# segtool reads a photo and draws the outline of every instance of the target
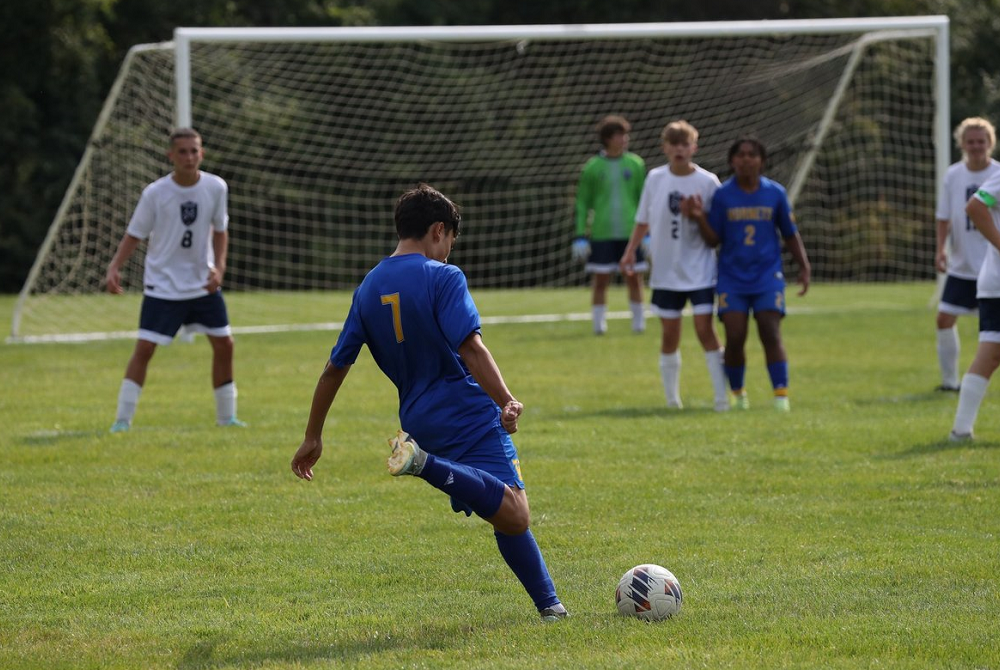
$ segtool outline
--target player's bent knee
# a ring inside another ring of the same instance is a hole
[[[941,312],[938,312],[936,322],[937,329],[942,330],[953,327],[957,321],[957,317],[953,315]]]
[[[530,524],[530,511],[523,494],[519,495],[508,489],[498,513],[488,520],[498,532],[509,535],[520,535],[527,531]]]
[[[499,518],[499,515],[491,520],[492,524],[497,531],[503,534],[516,536],[525,533],[531,524],[527,514],[523,515],[517,514],[512,517]]]

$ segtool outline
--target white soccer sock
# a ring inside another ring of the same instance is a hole
[[[643,332],[645,328],[645,320],[644,307],[642,303],[630,302],[630,307],[632,315],[632,330],[636,332]]]
[[[706,365],[708,369],[713,389],[715,409],[719,410],[728,409],[729,403],[727,384],[723,362],[723,354],[724,350],[720,348],[719,350],[705,352]]]
[[[595,334],[602,334],[607,331],[606,314],[607,309],[606,305],[592,305],[592,317],[593,327]]]
[[[131,379],[124,378],[121,383],[118,399],[116,418],[116,422],[125,422],[130,425],[135,414],[142,387]]]
[[[959,400],[952,431],[956,434],[961,435],[971,434],[980,406],[985,395],[989,382],[987,378],[972,373],[968,373],[963,376],[960,389]]]
[[[663,386],[668,407],[682,407],[682,404],[679,391],[679,384],[681,364],[681,354],[679,350],[671,354],[667,354],[661,353],[659,364]]]
[[[957,327],[953,326],[950,328],[937,330],[937,351],[941,373],[942,385],[950,387],[959,387],[958,367],[960,350],[960,342],[957,331]]]
[[[226,424],[236,417],[236,408],[237,390],[234,381],[219,387],[214,390],[216,404],[217,418],[217,424],[222,426]]]

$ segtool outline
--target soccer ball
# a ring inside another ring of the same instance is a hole
[[[666,568],[653,564],[643,564],[628,570],[621,579],[615,593],[615,599],[618,610],[622,615],[635,617],[648,621],[659,621],[679,613],[683,598],[679,583],[675,576]]]

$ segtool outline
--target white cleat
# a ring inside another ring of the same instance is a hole
[[[950,442],[965,442],[974,440],[972,433],[956,433],[953,429],[949,434],[948,438]]]
[[[408,433],[402,430],[398,430],[396,435],[387,441],[393,449],[387,461],[387,469],[392,476],[411,475],[419,475],[426,461],[426,453],[418,447],[415,441],[411,439]]]
[[[543,609],[539,612],[542,622],[551,623],[559,621],[568,617],[569,613],[561,603],[557,603],[549,607]]]

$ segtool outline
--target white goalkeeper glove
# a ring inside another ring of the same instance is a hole
[[[590,255],[591,249],[589,241],[583,237],[577,237],[572,244],[572,255],[575,261],[586,262]]]

